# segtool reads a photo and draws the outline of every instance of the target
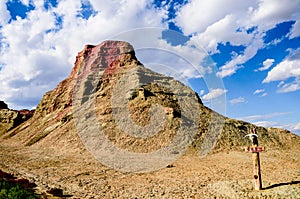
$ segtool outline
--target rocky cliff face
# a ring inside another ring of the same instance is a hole
[[[101,129],[105,136],[116,146],[135,152],[146,153],[157,150],[170,144],[175,139],[180,140],[178,132],[187,140],[184,147],[189,144],[189,152],[194,153],[200,150],[204,155],[212,149],[215,151],[235,149],[250,144],[244,137],[254,125],[249,123],[224,117],[204,106],[197,94],[190,89],[174,79],[154,72],[146,68],[137,60],[133,48],[129,43],[120,41],[106,41],[96,46],[86,45],[84,50],[78,53],[74,67],[68,78],[58,84],[55,89],[46,93],[37,107],[33,117],[20,125],[13,124],[9,127],[1,127],[5,142],[33,146],[38,148],[51,147],[57,148],[61,151],[82,150],[87,148],[81,143],[87,141],[84,137],[87,130]],[[299,137],[285,130],[269,128],[256,127],[260,139],[260,143],[268,147],[288,147],[287,143],[299,141]],[[6,118],[17,118],[20,113],[8,112],[0,116],[2,121],[11,121]],[[173,150],[176,154],[176,146]]]
[[[2,109],[1,111],[0,109],[0,135],[1,135],[10,130],[14,127],[16,127],[19,122],[16,122],[20,120],[18,112],[16,111],[6,109]]]
[[[13,110],[9,109],[6,103],[2,101],[0,101],[0,135],[1,135],[12,129],[16,127],[33,116],[34,110]]]

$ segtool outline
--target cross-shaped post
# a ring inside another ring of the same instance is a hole
[[[259,152],[252,152],[253,164],[253,172],[254,176],[255,190],[261,190],[262,188],[261,172],[260,169],[260,161]],[[252,142],[252,146],[254,147],[258,147],[258,136],[253,136]],[[251,129],[252,132],[250,133],[257,135],[255,127]]]

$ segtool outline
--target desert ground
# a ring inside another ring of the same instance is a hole
[[[242,150],[230,151],[224,151],[208,155],[200,158],[197,154],[186,154],[173,163],[165,168],[155,171],[147,173],[123,173],[107,167],[97,161],[87,152],[82,152],[78,154],[63,154],[59,155],[59,150],[54,148],[45,150],[42,152],[33,148],[18,148],[0,145],[0,169],[13,174],[18,177],[25,178],[38,185],[37,192],[45,192],[53,188],[57,188],[62,189],[66,198],[180,198],[300,198],[300,163],[299,148],[287,150],[270,150],[260,153],[262,178],[263,182],[263,190],[255,192],[252,177],[252,158],[251,154]]]

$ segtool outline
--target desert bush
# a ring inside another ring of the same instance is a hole
[[[0,199],[35,199],[39,198],[38,195],[33,192],[33,190],[29,190],[24,188],[18,184],[1,179],[0,180]]]

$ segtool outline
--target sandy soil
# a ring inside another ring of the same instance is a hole
[[[167,167],[154,172],[138,174],[136,173],[123,173],[104,166],[99,162],[95,161],[93,157],[87,152],[83,152],[75,154],[65,154],[56,149],[48,149],[43,151],[32,148],[27,148],[17,149],[7,146],[0,145],[0,169],[7,172],[12,173],[20,177],[26,178],[37,184],[40,191],[46,191],[52,188],[58,188],[63,189],[65,195],[71,198],[300,198],[300,150],[298,149],[281,151],[277,150],[268,150],[261,153],[261,168],[263,184],[263,190],[259,191],[253,190],[252,171],[252,159],[251,154],[243,151],[231,151],[212,154],[200,159],[197,155],[187,155],[183,156],[171,165]]]

